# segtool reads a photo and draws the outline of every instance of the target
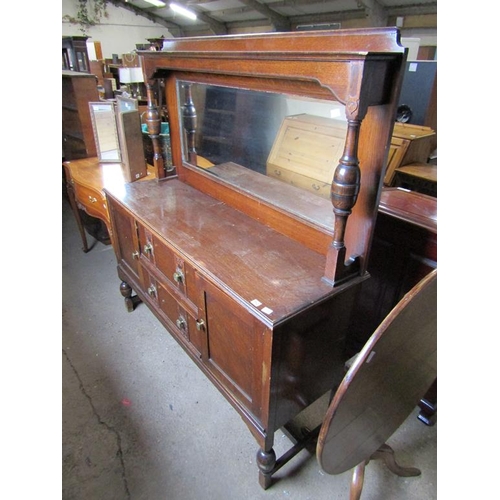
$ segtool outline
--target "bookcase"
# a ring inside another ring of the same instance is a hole
[[[97,80],[94,74],[62,70],[62,146],[64,159],[67,160],[96,156],[96,148],[89,107],[89,102],[100,100],[97,88]]]

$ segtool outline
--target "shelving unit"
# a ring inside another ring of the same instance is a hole
[[[66,71],[62,70],[62,135],[63,155],[65,160],[71,160],[81,158],[92,157],[97,155],[88,102],[99,101],[99,96],[97,88],[97,80],[95,75],[73,71]]]
[[[206,107],[204,113],[203,124],[202,128],[203,132],[203,136],[201,148],[207,158],[214,163],[218,163],[224,160],[223,155],[232,144],[232,135],[235,123],[236,113],[236,93],[235,89],[225,88],[215,88],[208,87],[206,95]]]
[[[62,70],[70,70],[80,72],[90,72],[90,65],[86,43],[89,37],[85,36],[62,36]]]

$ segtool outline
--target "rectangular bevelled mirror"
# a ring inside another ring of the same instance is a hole
[[[287,191],[293,194],[295,189],[306,191],[324,199],[329,199],[333,174],[343,152],[347,129],[344,105],[336,101],[307,98],[278,93],[257,91],[195,82],[178,81],[180,121],[183,126],[183,160],[243,190],[252,191],[255,196],[272,197],[281,182],[294,188]],[[272,204],[277,200],[268,199]]]
[[[89,102],[90,113],[94,134],[96,144],[97,154],[100,162],[121,162],[121,153],[116,121],[114,105],[112,102]]]

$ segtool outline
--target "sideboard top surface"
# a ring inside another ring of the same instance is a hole
[[[272,323],[276,323],[299,311],[340,291],[343,287],[334,289],[322,281],[324,270],[324,256],[309,249],[222,202],[203,193],[176,179],[160,182],[154,180],[128,184],[122,189],[106,188],[107,193],[118,200],[143,224],[159,237],[171,244],[177,252],[194,263],[211,278],[244,302],[247,307],[262,316],[262,309],[272,310],[263,316]]]

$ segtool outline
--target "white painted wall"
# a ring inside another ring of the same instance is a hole
[[[160,38],[162,35],[167,38],[172,37],[168,29],[161,25],[152,22],[125,9],[116,7],[112,4],[108,3],[107,9],[109,17],[101,19],[101,24],[90,28],[85,35],[92,37],[87,41],[94,42],[100,42],[103,55],[104,58],[111,58],[113,53],[120,56],[129,53],[135,49],[135,44],[147,43],[147,38]],[[75,17],[78,9],[78,4],[77,0],[62,0],[62,16],[67,15]],[[62,36],[81,36],[80,26],[63,21],[62,24]]]
[[[401,37],[401,43],[404,47],[408,48],[407,60],[413,61],[418,59],[418,52],[420,44],[420,38]]]

